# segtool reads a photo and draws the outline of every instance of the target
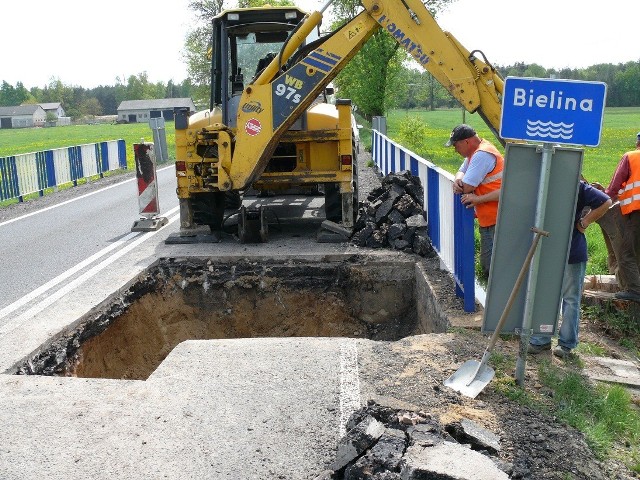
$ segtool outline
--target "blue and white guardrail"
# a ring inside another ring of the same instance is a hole
[[[76,186],[78,180],[98,175],[102,177],[104,172],[127,168],[125,140],[120,139],[108,141],[4,157],[0,157],[0,201],[16,199],[23,202],[23,196],[37,192],[42,197],[45,189],[72,183]]]
[[[412,174],[420,178],[424,192],[424,204],[427,215],[429,237],[442,262],[453,275],[456,283],[456,294],[463,298],[465,312],[475,312],[475,259],[474,236],[474,210],[466,208],[461,202],[460,195],[453,193],[453,175],[398,144],[376,130],[372,130],[372,158],[382,175],[410,170]]]

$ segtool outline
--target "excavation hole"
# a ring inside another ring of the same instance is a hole
[[[91,315],[79,321],[73,329],[62,334],[46,348],[23,363],[16,373],[73,376],[86,378],[147,379],[177,344],[190,339],[228,339],[258,337],[353,337],[380,340],[395,340],[411,335],[443,331],[447,327],[429,318],[424,307],[425,283],[414,261],[386,262],[351,259],[343,261],[305,262],[252,262],[218,263],[205,259],[195,260],[161,259],[124,294],[116,295]]]

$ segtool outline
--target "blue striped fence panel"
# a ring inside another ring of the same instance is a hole
[[[16,164],[15,163],[15,156],[0,158],[0,182],[1,186],[0,190],[1,200],[6,200],[19,197],[20,196],[19,187]]]
[[[380,132],[372,130],[372,158],[382,175],[386,175],[395,171],[409,169],[412,174],[420,178],[425,189],[425,208],[428,219],[428,234],[434,248],[451,271],[456,283],[456,293],[463,298],[465,311],[475,311],[475,250],[473,209],[468,209],[461,205],[459,196],[453,195],[452,188],[446,189],[453,181],[452,175],[394,142]]]
[[[73,182],[73,180],[69,148],[61,148],[52,150],[56,181],[56,185],[61,185]]]
[[[390,145],[388,168],[387,173],[396,172],[395,164],[396,160],[396,155],[398,150],[393,146],[395,145]]]
[[[38,174],[37,153],[25,153],[25,154],[14,155],[16,169],[18,180],[18,186],[20,193],[18,197],[21,202],[23,200],[22,196],[38,192],[40,189],[40,182]]]
[[[102,177],[104,172],[109,171],[109,146],[108,142],[102,142],[98,145],[100,145],[100,162],[101,160],[100,169],[101,175]]]
[[[82,178],[96,176],[99,174],[99,169],[98,160],[99,150],[96,144],[84,144],[79,146],[80,155],[82,166]]]
[[[120,168],[125,169],[127,169],[126,147],[125,141],[121,139],[119,140],[118,141],[118,156],[119,164]]]
[[[75,186],[77,186],[77,180],[83,177],[82,166],[81,151],[79,146],[68,147],[69,157],[69,167],[71,174],[71,178]]]
[[[470,209],[461,203],[461,194],[454,194],[454,230],[456,234],[454,237],[454,246],[455,266],[453,274],[456,280],[456,291],[458,295],[463,297],[465,311],[474,311],[475,307],[475,249],[474,228],[474,209]],[[474,292],[473,296],[464,294],[469,288]],[[472,265],[474,268],[468,268]]]
[[[36,152],[36,165],[37,173],[38,193],[41,198],[44,194],[44,191],[47,187],[47,181],[46,164],[45,151]]]
[[[410,158],[410,170],[413,175],[417,176],[419,173],[419,163],[417,159],[412,156]]]
[[[372,130],[372,157],[374,160],[379,157],[378,156],[377,151],[378,153],[378,132],[374,130]]]
[[[55,165],[54,160],[54,155],[52,149],[44,152],[45,159],[46,179],[46,184],[47,188],[49,188],[57,186],[56,179],[56,171],[54,165]]]
[[[427,207],[428,219],[428,231],[433,245],[436,250],[440,251],[441,247],[440,238],[440,220],[439,197],[439,174],[434,168],[428,168],[427,173],[427,189],[428,193],[427,198],[428,203]]]

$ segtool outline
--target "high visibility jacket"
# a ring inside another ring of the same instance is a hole
[[[477,195],[483,195],[501,188],[504,160],[502,154],[498,151],[496,147],[486,140],[482,139],[478,149],[469,156],[471,162],[475,153],[480,150],[491,154],[495,156],[496,162],[493,170],[488,173],[480,184],[475,188],[474,193]],[[487,227],[495,225],[497,221],[498,205],[498,201],[492,201],[479,204],[475,207],[476,216],[481,227]]]
[[[630,173],[629,178],[625,183],[619,193],[620,208],[623,215],[626,215],[636,210],[640,210],[640,150],[635,150],[626,153],[629,164]]]

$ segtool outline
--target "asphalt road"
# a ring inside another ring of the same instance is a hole
[[[335,448],[350,414],[362,404],[358,372],[358,340],[339,338],[272,338],[182,342],[147,381],[53,377],[34,375],[0,375],[0,421],[9,443],[17,448],[0,454],[0,478],[140,478],[314,479],[333,459]],[[285,259],[304,251],[305,258],[332,258],[354,254],[355,247],[314,241],[317,222],[296,235],[275,228],[270,243],[240,246],[230,237],[218,244],[166,245],[163,239],[178,228],[173,168],[158,171],[161,213],[170,223],[157,232],[131,232],[132,223],[138,218],[137,193],[133,177],[86,194],[80,189],[57,203],[42,201],[44,208],[21,211],[21,215],[0,214],[0,234],[7,266],[1,271],[0,336],[0,371],[6,372],[45,345],[126,285],[156,259],[174,255],[180,257],[245,258],[249,250],[259,258]],[[309,198],[293,198],[281,203],[308,208]]]
[[[124,180],[101,187],[98,181],[89,193],[61,196],[56,200],[58,194],[53,194],[41,207],[0,223],[0,244],[2,248],[2,267],[0,271],[0,325],[4,324],[10,316],[28,307],[31,301],[44,297],[106,258],[139,239],[144,233],[130,231],[134,223],[139,217],[138,194],[134,176],[128,174]],[[175,214],[178,201],[175,191],[176,182],[173,166],[158,168],[157,174],[160,215]]]

